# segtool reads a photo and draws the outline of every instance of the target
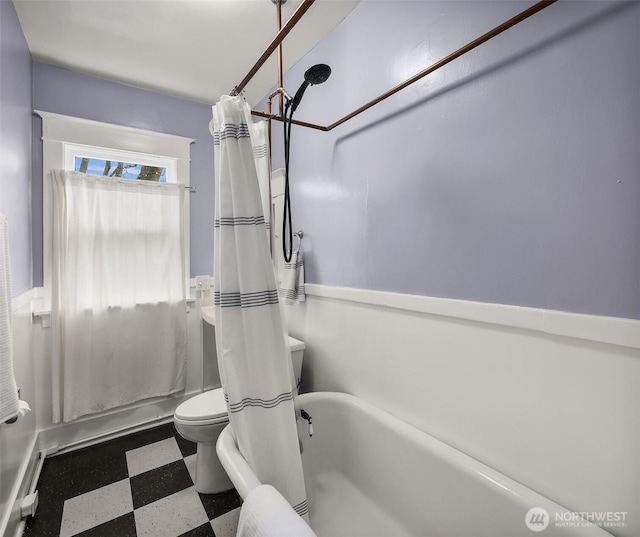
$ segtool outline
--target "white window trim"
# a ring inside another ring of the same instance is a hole
[[[139,155],[144,155],[150,166],[159,159],[164,162],[173,160],[174,166],[167,167],[167,180],[184,184],[187,188],[190,184],[190,146],[195,140],[190,138],[144,130],[42,111],[34,110],[35,114],[42,118],[43,164],[43,284],[44,288],[42,310],[50,310],[52,285],[52,197],[51,170],[58,169],[74,169],[72,153],[80,146],[106,149],[121,154],[136,154],[139,163],[146,164],[140,161]],[[185,289],[189,297],[190,265],[189,197],[185,196],[184,224],[185,234]]]

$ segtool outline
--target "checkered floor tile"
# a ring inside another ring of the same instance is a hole
[[[235,490],[211,495],[200,494],[195,491],[194,482],[196,445],[181,438],[172,423],[79,450],[46,459],[38,482],[39,504],[36,516],[28,520],[25,537],[235,537],[241,501]]]

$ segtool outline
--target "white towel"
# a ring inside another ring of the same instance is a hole
[[[301,245],[299,249],[291,254],[291,259],[289,263],[285,262],[281,280],[280,295],[284,304],[291,305],[301,303],[305,301],[304,268],[304,262]]]
[[[16,423],[18,419],[24,417],[27,413],[31,411],[29,404],[25,401],[21,400],[19,402],[19,407],[17,412],[14,416],[9,418],[4,425],[6,427],[11,427]]]
[[[298,515],[282,495],[272,485],[261,485],[251,491],[242,505],[236,537],[316,537],[316,535],[306,522]]]
[[[12,310],[12,299],[9,248],[8,225],[6,217],[0,214],[0,424],[18,415],[19,402],[13,368]]]

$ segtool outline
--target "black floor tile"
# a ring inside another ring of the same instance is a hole
[[[131,512],[112,520],[75,535],[74,537],[137,537],[134,514],[135,513]]]
[[[108,446],[123,452],[131,450],[175,436],[177,433],[172,422],[166,424],[127,435],[102,444],[102,446]]]
[[[202,525],[187,532],[178,537],[215,537],[215,534],[210,523]]]
[[[61,526],[64,500],[62,498],[63,495],[62,491],[48,490],[39,490],[39,501],[36,516],[27,518],[26,529],[25,527],[24,537],[58,537]]]
[[[183,459],[132,477],[130,479],[131,489],[134,509],[136,509],[189,487],[194,485]]]
[[[231,490],[216,494],[199,494],[201,501],[210,520],[227,513],[241,506],[242,501],[239,495],[235,489],[231,489]]]
[[[116,482],[126,478],[128,473],[125,453],[108,446],[100,449],[90,447],[46,459],[39,480],[38,488],[42,490],[55,490],[62,493],[64,500]]]

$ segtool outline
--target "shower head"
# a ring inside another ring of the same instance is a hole
[[[331,73],[331,67],[325,64],[317,64],[308,69],[305,73],[304,77],[306,82],[312,85],[320,84],[326,81],[329,77]]]
[[[299,88],[294,97],[292,102],[291,109],[292,114],[296,110],[308,85],[317,85],[325,82],[329,77],[331,73],[331,68],[325,64],[318,64],[313,66],[306,71],[304,76],[305,80]]]

